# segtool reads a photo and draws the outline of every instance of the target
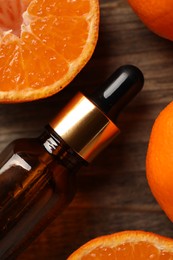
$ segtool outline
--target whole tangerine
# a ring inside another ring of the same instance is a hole
[[[128,0],[129,5],[131,6],[134,11],[139,17],[146,26],[152,31],[158,35],[164,38],[171,40],[173,40],[173,11],[172,13],[173,7],[173,1],[171,0],[139,0]]]
[[[149,140],[149,142],[146,159],[146,172],[149,185],[154,196],[170,220],[173,221],[173,101],[163,109],[154,122]]]

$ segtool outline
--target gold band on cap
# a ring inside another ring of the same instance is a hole
[[[58,115],[50,124],[50,125],[59,136],[76,152],[84,159],[88,161],[91,161],[119,132],[119,130],[101,111],[97,106],[96,106],[82,94],[78,93],[62,111]]]

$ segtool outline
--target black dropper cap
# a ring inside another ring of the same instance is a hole
[[[142,72],[136,66],[132,65],[124,65],[117,69],[105,82],[100,88],[89,97],[102,111],[106,114],[110,111],[113,106],[114,108],[114,112],[115,112],[117,116],[121,110],[131,101],[142,88],[144,83],[144,78]]]

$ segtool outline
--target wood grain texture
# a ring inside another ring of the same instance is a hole
[[[159,37],[148,30],[133,12],[125,0],[100,0],[101,15],[100,20],[100,31],[98,43],[93,56],[86,66],[67,88],[60,93],[44,100],[22,104],[0,105],[0,147],[1,151],[11,140],[21,137],[36,136],[41,132],[44,125],[60,110],[64,103],[68,101],[73,94],[79,90],[90,93],[94,88],[100,84],[118,67],[124,64],[133,64],[137,66],[143,71],[145,78],[145,85],[142,91],[122,113],[117,121],[117,123],[121,130],[119,137],[87,167],[82,169],[77,176],[77,183],[78,191],[75,198],[71,204],[36,240],[19,258],[19,260],[52,259],[65,260],[69,254],[91,238],[101,235],[129,229],[141,229],[172,237],[172,230],[173,226],[160,208],[150,192],[145,174],[145,161],[149,137],[154,120],[158,114],[173,98],[173,43]],[[111,118],[114,119],[112,112]]]

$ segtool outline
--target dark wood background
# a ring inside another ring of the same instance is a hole
[[[148,30],[133,12],[125,0],[100,0],[101,15],[100,20],[100,33],[98,43],[93,56],[87,65],[68,87],[58,94],[47,99],[23,104],[0,104],[0,147],[1,151],[11,140],[21,137],[33,137],[38,135],[42,130],[44,126],[61,108],[64,103],[69,100],[72,95],[79,90],[90,91],[100,84],[118,67],[124,64],[133,64],[137,66],[143,71],[145,78],[145,85],[142,91],[123,112],[117,121],[117,125],[122,129],[120,136],[86,168],[81,169],[77,176],[78,191],[72,203],[43,233],[19,258],[19,260],[52,259],[64,260],[73,251],[87,241],[97,236],[129,229],[140,229],[154,232],[171,237],[173,226],[156,202],[151,193],[146,179],[145,168],[146,151],[151,130],[154,121],[158,114],[173,98],[173,43],[159,37]]]

